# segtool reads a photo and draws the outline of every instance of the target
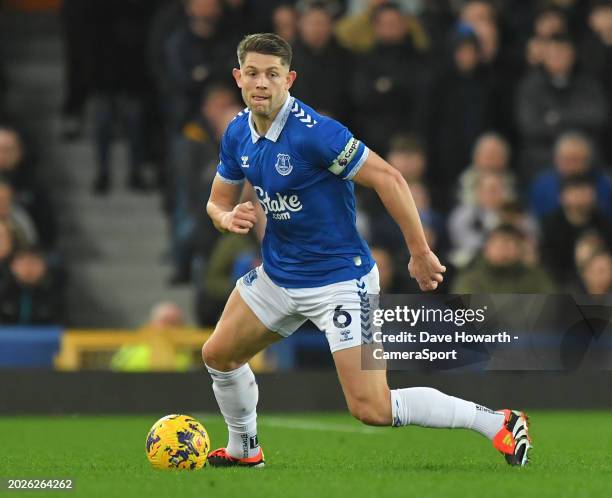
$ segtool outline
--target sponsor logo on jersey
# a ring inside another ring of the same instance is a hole
[[[360,141],[353,137],[349,141],[341,153],[337,157],[332,164],[328,169],[335,175],[340,175],[344,171],[347,166],[354,158],[358,150],[360,143]]]
[[[277,172],[283,176],[286,176],[290,174],[293,168],[293,167],[290,161],[290,156],[287,154],[278,153],[277,157],[277,161],[275,165]]]
[[[283,195],[277,192],[275,199],[271,198],[268,193],[258,186],[254,186],[259,201],[266,215],[270,214],[273,219],[280,220],[289,220],[292,212],[297,212],[303,210],[303,205],[296,194],[290,195]]]

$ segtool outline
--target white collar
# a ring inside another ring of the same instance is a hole
[[[285,102],[278,113],[269,129],[265,135],[266,138],[274,142],[276,142],[286,123],[292,106],[295,99],[288,93],[288,95]],[[256,130],[253,121],[253,112],[249,113],[248,121],[251,133],[251,138],[254,145],[261,137]]]

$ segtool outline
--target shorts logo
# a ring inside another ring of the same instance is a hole
[[[354,339],[352,338],[350,330],[342,330],[340,331],[341,339],[340,337],[340,342],[344,342]]]
[[[290,174],[293,168],[293,167],[290,161],[290,156],[287,154],[283,154],[279,153],[277,156],[277,161],[275,167],[278,173],[283,176],[286,176]]]
[[[256,269],[251,269],[243,278],[244,284],[248,286],[251,286],[253,282],[257,279],[257,273]]]

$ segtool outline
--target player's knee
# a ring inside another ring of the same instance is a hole
[[[245,362],[230,357],[222,351],[217,348],[214,343],[209,340],[202,346],[202,358],[205,365],[214,369],[225,372],[237,369],[245,363]]]
[[[390,406],[382,406],[381,403],[371,399],[364,398],[354,400],[349,403],[349,409],[352,416],[366,425],[381,426],[386,426],[391,424]]]

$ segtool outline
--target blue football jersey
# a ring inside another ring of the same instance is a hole
[[[288,288],[317,287],[352,279],[359,279],[370,271],[374,264],[368,246],[357,232],[353,178],[368,157],[369,149],[344,126],[331,118],[320,115],[290,94],[265,136],[260,136],[253,125],[251,113],[246,109],[237,115],[229,125],[222,139],[217,177],[226,182],[239,184],[246,178],[253,186],[267,219],[267,224],[262,249],[264,270],[277,285]]]

